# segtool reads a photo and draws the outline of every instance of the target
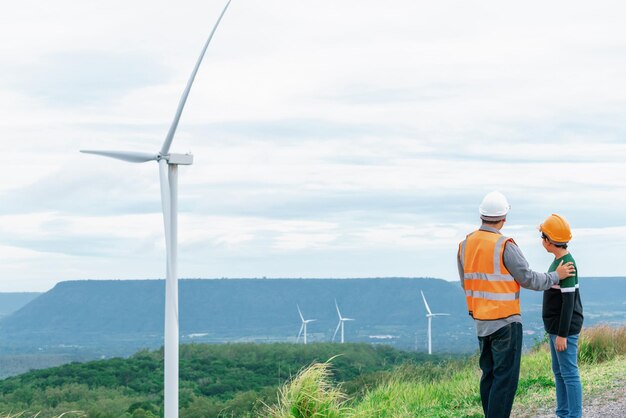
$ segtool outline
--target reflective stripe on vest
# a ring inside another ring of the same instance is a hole
[[[466,240],[460,243],[459,250],[459,257],[464,273],[464,285],[469,314],[475,319],[482,320],[494,320],[520,314],[520,305],[519,301],[520,287],[511,275],[502,262],[506,242],[512,240],[499,234],[479,230],[467,236]]]

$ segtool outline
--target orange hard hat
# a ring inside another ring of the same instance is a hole
[[[539,230],[547,236],[552,243],[559,244],[564,244],[570,241],[572,237],[571,230],[569,224],[563,217],[556,214],[552,214],[539,226]]]

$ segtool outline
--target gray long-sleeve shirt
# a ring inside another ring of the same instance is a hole
[[[531,270],[527,261],[518,246],[511,242],[507,242],[503,254],[503,261],[506,268],[520,285],[520,286],[528,289],[540,291],[549,289],[551,286],[559,283],[559,278],[557,272],[545,273],[541,273]],[[503,319],[486,321],[480,320],[475,320],[477,335],[481,337],[490,335],[510,323],[517,322],[522,323],[521,315],[515,315]],[[457,257],[458,268],[461,285],[464,290],[464,274],[461,260]],[[500,231],[492,227],[486,225],[482,225],[479,230],[495,233],[501,235]]]

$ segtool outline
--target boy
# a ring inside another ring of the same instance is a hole
[[[582,417],[582,389],[577,362],[577,354],[578,338],[583,324],[583,311],[579,292],[578,275],[577,267],[576,274],[561,281],[544,292],[543,299],[543,310],[542,315],[545,329],[549,336],[553,372],[555,377],[557,404],[555,413],[559,417]],[[567,248],[572,236],[570,226],[564,218],[556,214],[552,214],[539,227],[544,248],[555,257],[548,271],[554,271],[560,263],[575,262]]]

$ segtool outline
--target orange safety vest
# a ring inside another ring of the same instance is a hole
[[[498,234],[486,231],[478,230],[467,236],[467,238],[459,244],[459,259],[463,267],[464,277],[464,286],[469,314],[476,320],[497,320],[521,313],[519,300],[520,286],[514,279],[503,263],[503,256],[506,242],[514,240]]]

